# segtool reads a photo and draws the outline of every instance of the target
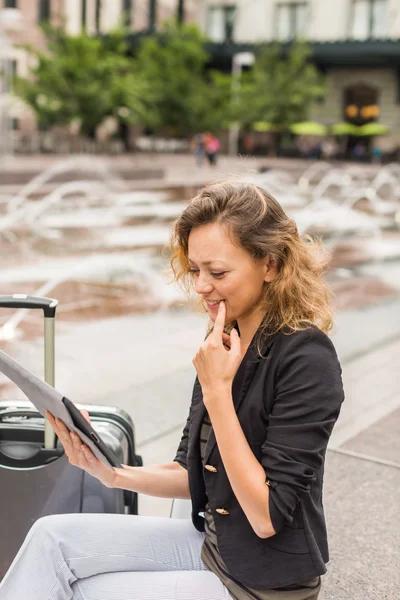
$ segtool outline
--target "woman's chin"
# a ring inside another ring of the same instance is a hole
[[[218,314],[218,310],[208,309],[207,307],[206,311],[209,317],[212,322],[215,322]],[[228,312],[226,312],[225,319],[225,323],[232,319],[231,318]]]

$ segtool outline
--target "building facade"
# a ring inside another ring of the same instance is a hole
[[[400,144],[400,0],[394,0],[285,0],[206,0],[201,4],[200,25],[213,43],[214,63],[225,70],[230,69],[235,53],[251,50],[255,44],[277,40],[287,42],[296,38],[307,39],[311,43],[316,64],[326,76],[326,96],[324,101],[315,106],[311,118],[328,125],[346,120],[359,124],[373,120],[377,120],[390,128],[391,135],[386,138],[386,144]]]
[[[147,30],[153,21],[156,29],[163,21],[177,14],[178,0],[159,0],[155,2],[150,0],[0,0],[0,134],[8,127],[28,134],[36,129],[34,114],[17,98],[12,96],[7,84],[8,77],[13,74],[23,77],[28,76],[30,56],[20,46],[28,43],[35,47],[44,48],[44,42],[40,24],[44,21],[49,21],[55,24],[64,24],[67,31],[72,35],[77,35],[83,30],[92,35],[104,33],[123,23],[133,32]],[[199,18],[197,0],[185,0],[185,21],[197,22]]]

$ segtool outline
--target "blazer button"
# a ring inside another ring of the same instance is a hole
[[[217,470],[214,466],[206,464],[204,468],[209,471],[215,473],[217,472]]]
[[[216,512],[222,515],[229,515],[230,513],[226,509],[222,508],[218,508],[217,507]]]

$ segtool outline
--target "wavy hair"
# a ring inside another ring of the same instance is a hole
[[[278,202],[266,191],[253,184],[234,180],[228,180],[210,184],[200,190],[174,224],[170,245],[170,263],[175,280],[190,297],[193,290],[193,280],[189,271],[188,254],[188,240],[192,229],[211,223],[219,223],[227,228],[232,240],[245,250],[257,261],[269,257],[275,266],[277,272],[273,281],[264,283],[262,302],[264,317],[260,327],[260,334],[272,334],[283,329],[289,333],[315,325],[327,334],[332,327],[331,292],[323,278],[328,259],[320,241],[300,237],[295,222],[287,216]],[[232,328],[233,322],[227,325],[227,332]]]

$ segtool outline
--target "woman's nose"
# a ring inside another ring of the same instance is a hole
[[[195,288],[196,293],[201,294],[209,293],[213,290],[213,286],[209,279],[203,275],[199,274],[196,281]]]

